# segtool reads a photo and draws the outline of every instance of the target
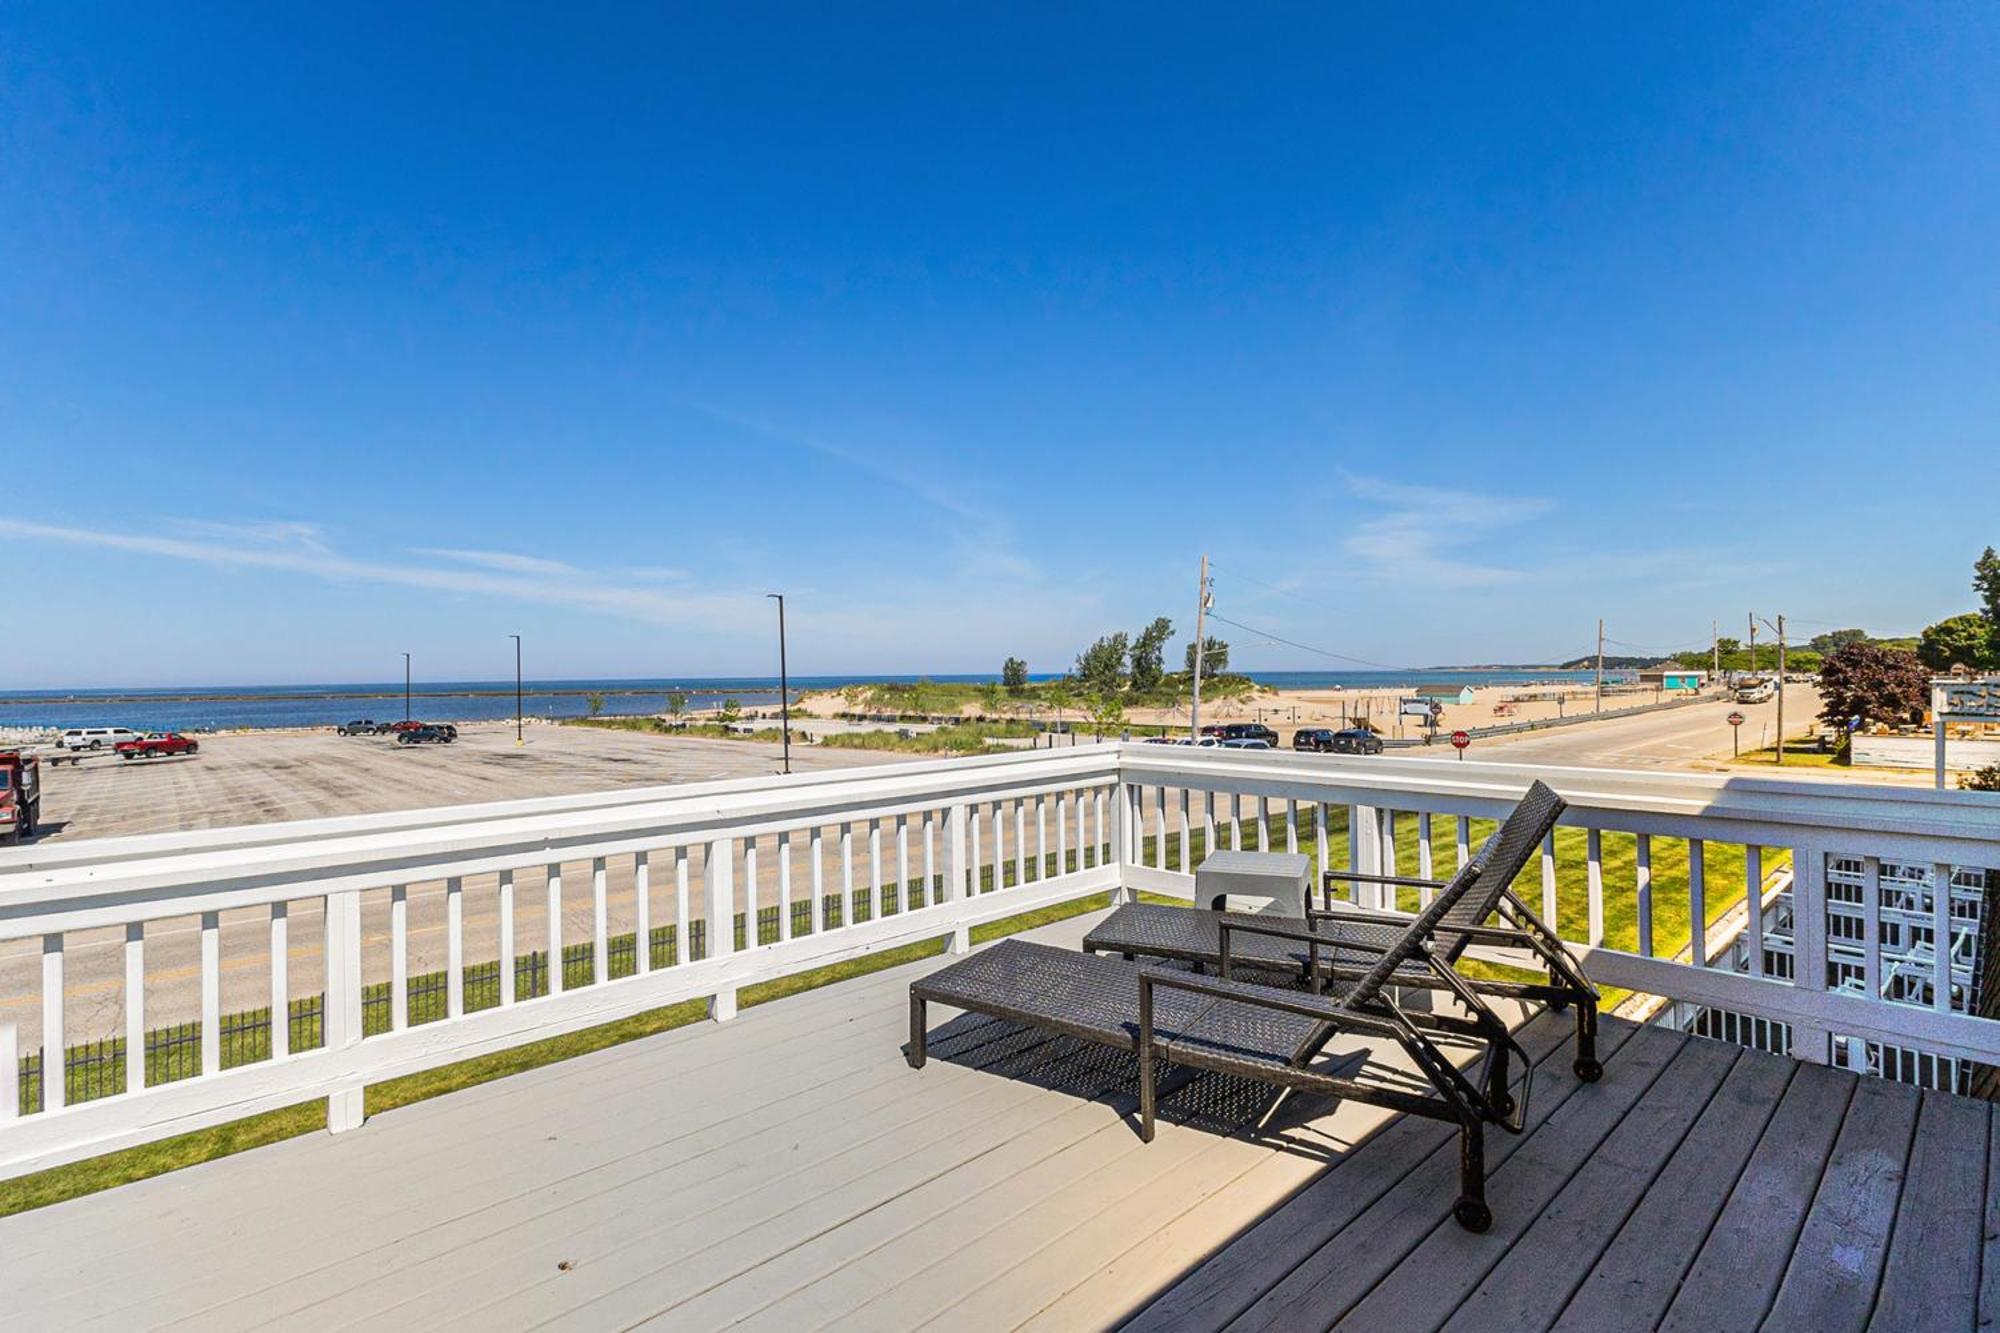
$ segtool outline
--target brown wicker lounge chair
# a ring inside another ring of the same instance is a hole
[[[1226,942],[1235,968],[1272,984],[1321,984],[1328,980],[1354,981],[1367,974],[1408,929],[1410,917],[1332,908],[1335,882],[1362,882],[1402,887],[1443,888],[1446,881],[1330,870],[1323,886],[1323,905],[1302,919],[1226,913],[1154,904],[1124,904],[1090,931],[1082,944],[1086,951],[1165,959],[1220,969]],[[1476,886],[1437,922],[1434,945],[1440,960],[1453,965],[1473,943],[1495,944],[1531,953],[1548,974],[1545,983],[1463,977],[1463,984],[1477,994],[1549,1004],[1558,1010],[1574,1005],[1577,1011],[1576,1074],[1588,1082],[1602,1076],[1596,1050],[1598,995],[1558,937],[1511,890],[1511,885],[1556,824],[1566,805],[1557,793],[1537,780],[1474,858],[1485,868]],[[1430,967],[1412,961],[1400,968],[1392,985],[1446,990]]]
[[[1002,941],[911,984],[909,1064],[922,1069],[927,1056],[927,1004],[938,1003],[1125,1050],[1138,1056],[1140,1136],[1148,1142],[1154,1137],[1157,1062],[1236,1075],[1283,1089],[1361,1101],[1459,1125],[1461,1142],[1461,1193],[1453,1214],[1465,1228],[1482,1232],[1492,1220],[1484,1198],[1484,1126],[1491,1123],[1518,1134],[1525,1115],[1532,1065],[1500,1019],[1431,952],[1428,942],[1442,917],[1473,887],[1480,868],[1469,864],[1360,979],[1314,992],[1255,984],[1229,976],[1206,976],[1015,940]],[[1328,1041],[1343,1033],[1394,1042],[1404,1050],[1433,1091],[1337,1074],[1316,1065]],[[1391,986],[1399,970],[1424,968],[1457,997],[1468,1018],[1428,1018],[1421,1026],[1397,1005]],[[1285,928],[1248,921],[1227,933],[1267,935]],[[1462,1069],[1445,1051],[1448,1044],[1470,1051],[1470,1068]],[[1511,1083],[1511,1067],[1523,1078],[1516,1097]]]

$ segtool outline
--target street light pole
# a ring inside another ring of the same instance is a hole
[[[777,601],[778,607],[778,622],[780,647],[781,714],[783,733],[783,772],[790,774],[789,750],[790,746],[789,717],[789,698],[786,647],[784,595],[771,592],[766,596]]]
[[[516,643],[517,709],[517,746],[523,744],[522,722],[523,704],[522,677],[522,640],[519,634],[508,635]]]
[[[411,656],[408,652],[404,652],[406,681],[405,686],[405,721],[411,720]]]

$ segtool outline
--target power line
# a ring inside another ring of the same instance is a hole
[[[1392,665],[1335,652],[1295,641],[1269,631],[1229,619],[1211,608],[1208,613],[1208,618],[1280,644],[1328,658],[1388,671],[1413,671],[1417,668]]]

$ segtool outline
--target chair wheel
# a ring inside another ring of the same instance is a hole
[[[1487,1232],[1492,1221],[1491,1211],[1483,1200],[1463,1196],[1454,1203],[1453,1217],[1466,1230],[1475,1234]]]
[[[1601,1079],[1603,1072],[1603,1065],[1595,1059],[1579,1058],[1574,1063],[1573,1069],[1579,1080],[1588,1083],[1593,1083]]]

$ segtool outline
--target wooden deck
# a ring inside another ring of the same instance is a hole
[[[1449,1222],[1456,1149],[1446,1128],[1355,1106],[1315,1107],[1259,1131],[1261,1090],[1204,1076],[1163,1105],[1159,1140],[1138,1143],[1130,1060],[979,1019],[935,1013],[930,1066],[918,1073],[903,1063],[907,982],[930,962],[812,993],[388,1114],[345,1136],[312,1136],[0,1222],[0,1322],[9,1327],[259,1326],[780,1328],[1217,1328],[1494,1329],[1970,1328],[2000,1306],[2000,1262],[1981,1251],[2000,1207],[1989,1107],[1627,1024],[1607,1024],[1605,1080],[1583,1087],[1570,1076],[1567,1031],[1546,1018],[1527,1025],[1523,1041],[1540,1060],[1527,1134],[1489,1137],[1494,1230],[1474,1237]],[[1093,917],[1037,933],[1072,946]]]

